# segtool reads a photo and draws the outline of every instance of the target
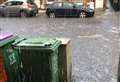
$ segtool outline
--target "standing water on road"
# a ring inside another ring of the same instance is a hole
[[[111,12],[111,14],[104,14],[100,16],[96,16],[92,18],[78,19],[80,18],[60,18],[50,19],[44,16],[42,17],[39,16],[34,18],[18,19],[20,18],[0,18],[0,28],[4,31],[12,32],[22,37],[66,37],[71,38],[72,42],[72,66],[73,64],[72,73],[72,78],[73,82],[117,82],[117,73],[119,53],[119,44],[120,38],[119,40],[120,34],[119,36],[120,30],[119,31],[120,23],[119,18],[120,20],[120,15],[119,11],[118,13]]]

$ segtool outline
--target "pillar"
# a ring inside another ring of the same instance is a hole
[[[108,7],[106,6],[107,0],[104,0],[104,1],[103,5],[104,3],[103,8],[105,9]]]

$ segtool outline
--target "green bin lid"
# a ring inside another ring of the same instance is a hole
[[[13,36],[13,34],[11,33],[0,33],[0,47],[1,47],[13,41],[17,38],[17,36]]]
[[[59,40],[52,38],[30,38],[25,40],[24,40],[20,42],[17,44],[16,45],[17,47],[22,48],[41,48],[45,49],[46,48],[50,49],[51,48],[52,49],[60,45],[61,42]]]

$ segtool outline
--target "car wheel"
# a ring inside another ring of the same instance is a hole
[[[49,16],[49,18],[55,18],[56,17],[54,13],[50,13]]]
[[[35,17],[36,15],[36,13],[34,13],[30,16]]]
[[[89,17],[94,17],[94,14],[93,14]]]
[[[20,14],[20,15],[22,18],[26,18],[27,17],[27,13],[24,11],[23,10]]]
[[[79,17],[81,18],[85,18],[86,17],[86,13],[84,12],[80,12]]]

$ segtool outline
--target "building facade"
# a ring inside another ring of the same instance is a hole
[[[73,2],[77,2],[81,3],[85,6],[90,5],[95,7],[93,8],[106,8],[106,0],[34,0],[34,1],[37,5],[39,8],[40,9],[46,9],[47,5],[50,4],[55,1],[66,1]],[[2,3],[7,0],[0,0],[0,3]],[[118,0],[113,0],[116,1]]]
[[[45,9],[48,4],[50,4],[55,1],[63,1],[76,2],[83,3],[84,6],[91,5],[89,4],[94,5],[94,8],[102,8],[106,7],[106,0],[35,0],[35,2],[38,6],[40,9]]]
[[[0,4],[6,1],[7,0],[0,0]]]

